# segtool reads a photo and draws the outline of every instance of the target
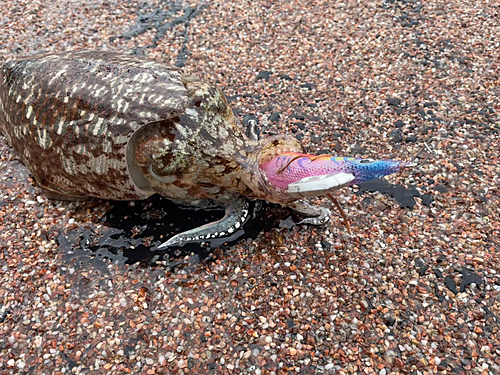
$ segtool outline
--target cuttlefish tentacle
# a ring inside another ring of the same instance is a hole
[[[349,221],[347,216],[338,202],[332,195],[331,193],[327,193],[326,195],[333,203],[342,217],[343,219],[343,224],[345,225],[349,235],[351,235],[351,229]]]
[[[240,198],[226,205],[224,217],[217,221],[208,223],[202,226],[175,235],[157,247],[158,251],[173,246],[182,246],[190,242],[200,242],[207,241],[219,238],[225,238],[229,241],[231,240],[230,236],[240,230],[251,214],[248,200]]]

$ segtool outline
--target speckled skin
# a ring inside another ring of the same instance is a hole
[[[31,57],[6,63],[0,70],[0,129],[47,194],[53,198],[72,199],[91,197],[115,200],[142,199],[155,192],[173,200],[194,204],[201,199],[210,199],[223,202],[232,200],[237,195],[265,199],[278,203],[288,203],[290,198],[282,196],[266,183],[258,168],[258,163],[283,151],[303,151],[302,145],[292,137],[275,137],[258,142],[249,140],[238,125],[225,97],[219,89],[202,81],[196,76],[165,64],[139,57],[105,52],[69,52]]]

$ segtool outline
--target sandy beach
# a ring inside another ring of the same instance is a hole
[[[0,61],[41,53],[70,50],[105,50],[139,54],[187,68],[223,90],[241,123],[257,120],[262,136],[289,133],[302,141],[310,154],[331,153],[335,155],[419,161],[415,168],[385,178],[394,196],[368,188],[345,188],[336,195],[350,218],[353,235],[349,237],[336,212],[325,226],[287,225],[287,215],[252,237],[213,251],[205,261],[190,252],[168,255],[166,262],[148,251],[151,238],[135,234],[118,243],[106,223],[115,204],[103,201],[61,202],[47,199],[2,136],[0,140],[0,374],[499,374],[500,370],[500,7],[497,1],[313,1],[248,1],[212,2],[113,0],[3,0],[0,4]],[[141,220],[140,233],[155,216],[155,201],[120,205],[122,214],[120,224]],[[326,198],[314,203],[331,207]]]

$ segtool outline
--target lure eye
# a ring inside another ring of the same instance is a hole
[[[363,159],[358,162],[361,164],[367,164],[372,163],[376,160],[372,159]]]

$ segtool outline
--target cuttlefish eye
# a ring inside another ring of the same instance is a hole
[[[372,159],[369,159],[369,158],[367,159],[363,159],[358,162],[361,164],[365,164],[372,163],[376,160]]]

